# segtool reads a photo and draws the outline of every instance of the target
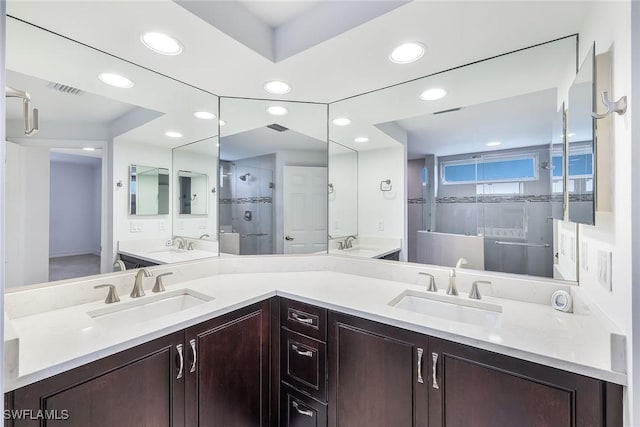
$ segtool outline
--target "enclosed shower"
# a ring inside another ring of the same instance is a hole
[[[257,164],[249,159],[232,161],[221,161],[220,215],[221,233],[233,233],[237,240],[237,251],[233,250],[232,254],[236,252],[240,255],[258,255],[274,253],[274,206],[273,202],[274,190],[274,175],[272,165],[264,160]]]

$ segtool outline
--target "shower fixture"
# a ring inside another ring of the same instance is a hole
[[[33,134],[39,130],[39,118],[38,109],[35,108],[33,109],[32,126],[30,126],[29,113],[29,102],[31,99],[30,95],[27,92],[18,90],[8,86],[5,86],[5,96],[8,98],[19,98],[23,100],[23,110],[25,133],[28,136]]]
[[[252,176],[251,175],[250,173],[245,173],[244,175],[238,176],[240,177],[238,178],[244,182],[246,182],[248,177]]]

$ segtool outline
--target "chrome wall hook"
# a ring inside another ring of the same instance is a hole
[[[33,134],[39,130],[39,114],[38,109],[34,108],[33,111],[33,115],[30,127],[29,112],[29,102],[31,99],[30,95],[27,92],[18,90],[8,86],[5,86],[5,96],[8,98],[19,98],[23,100],[23,115],[24,119],[25,135],[29,136]]]
[[[391,191],[392,189],[391,180],[389,179],[385,180],[382,180],[380,183],[380,191],[384,192]]]
[[[602,103],[607,107],[607,111],[602,114],[595,112],[592,113],[592,117],[596,119],[602,119],[606,117],[610,114],[614,112],[620,115],[626,114],[627,106],[627,98],[625,95],[616,101],[611,101],[609,98],[608,91],[604,91],[602,94]]]

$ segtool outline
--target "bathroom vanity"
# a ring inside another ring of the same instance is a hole
[[[268,258],[246,257],[209,260],[150,268],[156,276],[172,269],[173,279],[164,293],[150,293],[136,300],[124,296],[131,286],[132,272],[115,273],[106,277],[119,289],[123,301],[106,305],[92,287],[97,281],[68,283],[7,293],[7,316],[21,353],[15,361],[8,360],[4,372],[18,371],[6,381],[5,402],[8,409],[69,410],[64,425],[181,426],[211,425],[352,426],[414,426],[467,425],[471,418],[478,425],[622,426],[622,392],[627,376],[610,368],[617,351],[609,342],[617,329],[581,302],[579,290],[562,282],[527,280],[464,269],[458,272],[459,297],[426,292],[418,271],[430,271],[440,289],[445,282],[446,269],[324,255]],[[407,295],[446,305],[441,313],[421,314],[398,304]],[[547,297],[557,290],[567,290],[575,298],[575,313],[561,313],[550,308]],[[467,302],[470,282],[482,277],[494,282],[482,288],[484,296],[480,302]],[[484,315],[489,321],[454,314],[496,306],[501,310]],[[52,305],[47,297],[72,293],[74,298],[65,298],[65,307]],[[14,426],[39,425],[39,420],[14,420]],[[157,308],[177,297],[182,306],[162,309]],[[20,305],[27,300],[34,301],[30,308]]]

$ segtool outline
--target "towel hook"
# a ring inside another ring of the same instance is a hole
[[[5,86],[5,96],[8,98],[19,98],[23,100],[23,110],[25,133],[28,136],[33,134],[39,130],[39,113],[38,109],[34,108],[33,111],[32,121],[32,125],[30,128],[29,113],[29,102],[31,98],[28,92],[18,90],[8,86]]]
[[[614,112],[620,115],[626,114],[627,106],[627,98],[625,95],[616,101],[611,101],[609,98],[608,92],[604,91],[601,98],[603,103],[607,108],[606,112],[602,114],[595,112],[592,113],[592,117],[596,119],[602,119]]]
[[[330,194],[334,193],[334,187],[332,183],[329,183],[328,186],[328,193]]]

